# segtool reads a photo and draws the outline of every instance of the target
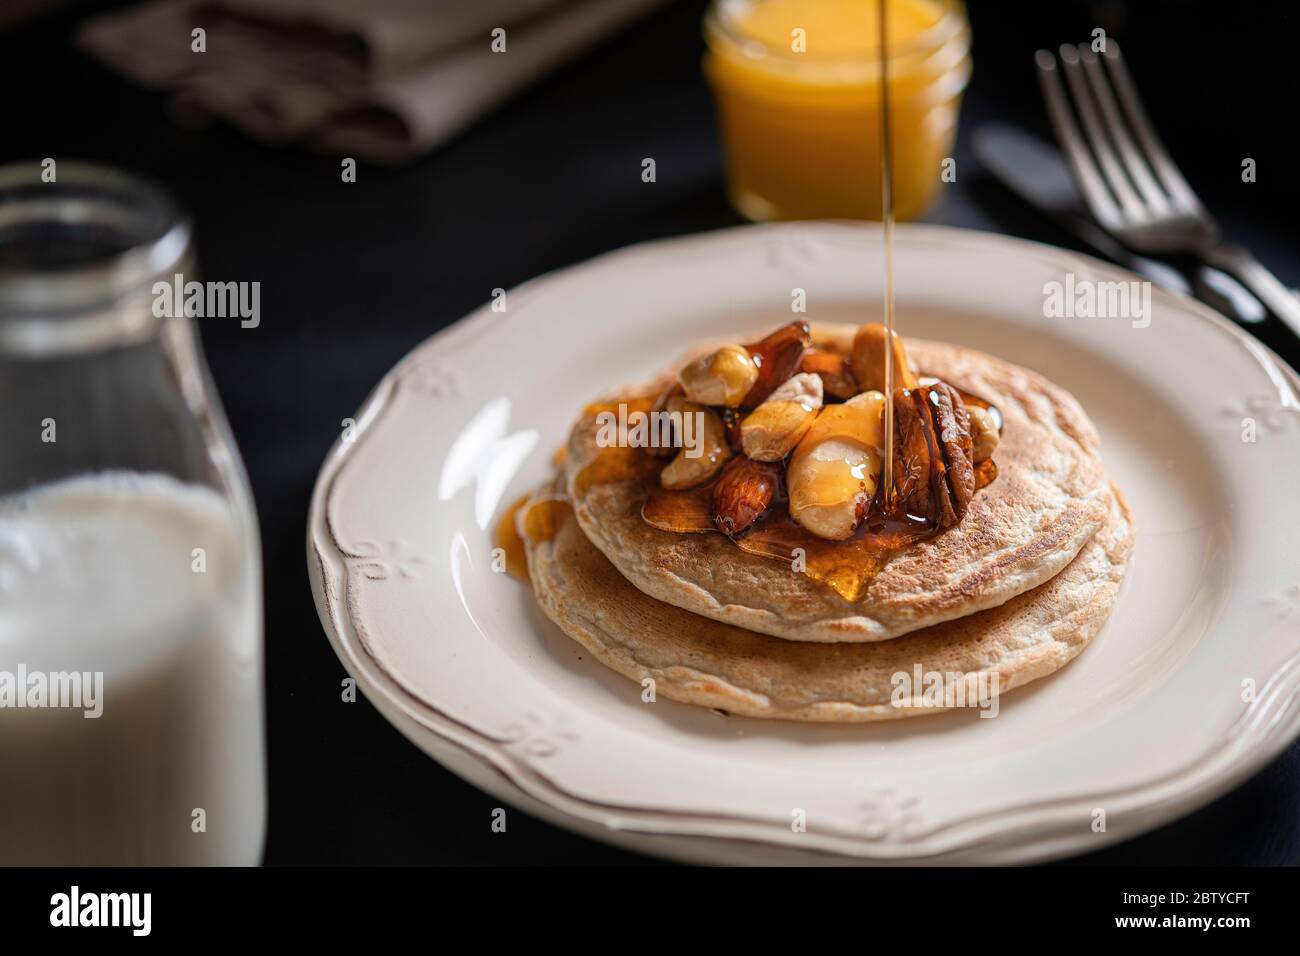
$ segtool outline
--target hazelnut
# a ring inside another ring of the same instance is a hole
[[[844,404],[824,407],[794,451],[786,476],[791,518],[812,533],[827,540],[843,540],[850,537],[864,518],[876,491],[883,462],[883,423],[884,397],[878,390],[856,396]]]

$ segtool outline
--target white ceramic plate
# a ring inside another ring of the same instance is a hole
[[[543,479],[577,409],[599,392],[655,373],[698,338],[745,338],[790,319],[793,289],[805,289],[809,320],[859,322],[879,318],[881,276],[879,231],[840,223],[748,227],[633,247],[534,281],[426,341],[384,378],[357,417],[356,434],[333,449],[317,483],[309,524],[309,565],[320,616],[338,655],[372,701],[401,731],[453,771],[513,805],[600,839],[675,858],[724,862],[1025,861],[1090,850],[1156,826],[1205,804],[1259,768],[1300,731],[1300,495],[1300,406],[1296,374],[1209,309],[1155,289],[1150,320],[1044,318],[1045,283],[1136,279],[1083,255],[986,234],[931,227],[900,228],[896,261],[899,323],[904,333],[974,346],[1038,370],[1076,394],[1102,433],[1106,464],[1131,501],[1139,532],[1134,562],[1108,627],[1062,672],[1005,695],[995,720],[967,711],[867,726],[804,725],[727,716],[665,700],[642,704],[639,685],[609,672],[543,618],[524,585],[491,569],[491,528],[504,506]],[[806,814],[806,833],[791,827],[797,809]]]

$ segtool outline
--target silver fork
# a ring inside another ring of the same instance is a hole
[[[1300,336],[1300,300],[1244,247],[1223,242],[1218,224],[1196,196],[1160,142],[1137,93],[1116,40],[1105,39],[1105,52],[1099,56],[1086,44],[1060,46],[1059,59],[1047,50],[1039,50],[1035,58],[1040,84],[1054,131],[1092,214],[1103,227],[1131,249],[1153,255],[1188,255],[1234,276],[1295,333]]]

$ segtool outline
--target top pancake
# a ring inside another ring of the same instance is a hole
[[[597,455],[595,416],[584,414],[571,431],[565,465],[566,481],[577,519],[586,535],[628,580],[649,596],[692,612],[772,636],[810,642],[875,642],[996,606],[1050,579],[1066,566],[1106,520],[1109,497],[1095,430],[1074,397],[1035,373],[983,353],[944,343],[907,339],[906,346],[914,368],[996,404],[1005,418],[1001,441],[993,457],[1000,471],[996,480],[976,494],[962,523],[896,554],[868,586],[860,602],[850,602],[826,586],[792,569],[791,563],[744,552],[720,533],[678,534],[651,527],[639,516],[645,493],[637,482],[616,482],[579,489],[573,479]],[[843,341],[852,337],[853,326],[826,326],[814,330],[814,339]]]

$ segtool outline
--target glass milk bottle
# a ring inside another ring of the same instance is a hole
[[[0,864],[257,864],[266,830],[260,551],[255,514],[245,473],[208,375],[192,317],[172,317],[159,283],[194,280],[190,225],[166,194],[126,174],[103,168],[49,161],[0,168]]]

